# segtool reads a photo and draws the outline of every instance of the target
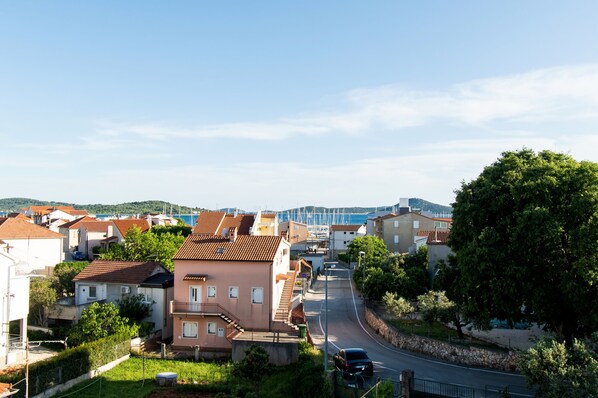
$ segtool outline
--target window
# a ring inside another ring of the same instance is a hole
[[[252,290],[252,303],[255,304],[262,304],[263,302],[263,288],[261,287],[253,287]]]
[[[435,220],[434,225],[435,230],[436,228],[443,229],[447,229],[448,227],[448,223],[446,222],[436,221]]]
[[[350,235],[354,235],[356,233],[354,232],[350,232]]]
[[[89,298],[96,298],[97,296],[97,287],[95,286],[89,286]]]
[[[207,297],[213,298],[216,297],[216,286],[208,286],[207,289]]]
[[[184,322],[182,323],[183,329],[183,338],[197,338],[198,336],[198,323],[196,322]]]
[[[396,220],[394,222],[394,227],[397,228],[399,227],[399,222],[400,221]]]
[[[216,327],[216,323],[214,322],[208,322],[207,325],[207,334],[211,335],[215,335],[217,330]]]
[[[394,235],[394,243],[397,244],[399,243],[399,235]]]
[[[238,287],[234,286],[230,286],[229,289],[229,298],[238,298]]]
[[[413,227],[414,229],[418,229],[419,227],[419,220],[414,220],[413,223]]]

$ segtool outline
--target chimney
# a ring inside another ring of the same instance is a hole
[[[230,242],[235,242],[237,237],[237,228],[233,227],[230,227],[228,233],[228,237]]]
[[[409,198],[400,198],[399,203],[399,215],[410,213],[411,211],[409,204]]]

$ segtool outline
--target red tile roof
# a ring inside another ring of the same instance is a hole
[[[61,225],[60,228],[77,229],[79,228],[81,223],[85,221],[98,221],[93,218],[88,216],[84,216],[74,220]]]
[[[428,235],[427,244],[430,245],[447,245],[448,243],[448,239],[450,231],[431,231]]]
[[[215,234],[222,235],[225,229],[236,228],[237,234],[242,235],[249,235],[250,229],[253,225],[255,221],[255,215],[239,215],[235,216],[233,215],[227,214],[224,219],[221,226],[220,230]]]
[[[65,212],[73,216],[86,216],[90,214],[85,210],[78,210],[75,209],[66,211]]]
[[[283,238],[279,236],[262,236],[238,235],[235,241],[216,235],[203,235],[193,234],[188,236],[183,244],[173,258],[175,260],[198,260],[223,261],[271,262],[274,258]]]
[[[123,237],[124,237],[130,228],[136,227],[140,228],[141,232],[147,231],[150,227],[149,222],[145,219],[122,219],[120,220],[112,220],[113,223]]]
[[[73,281],[87,281],[111,283],[136,284],[141,284],[148,278],[153,275],[160,272],[169,272],[162,264],[155,262],[138,262],[116,261],[95,260],[86,267],[86,268],[73,278]]]
[[[80,225],[86,229],[90,232],[103,232],[107,233],[108,231],[108,227],[113,224],[112,223],[111,221],[96,221],[98,220],[86,221],[84,220]]]
[[[447,223],[452,223],[452,218],[440,218],[434,217],[433,220],[440,221],[449,222]]]
[[[222,235],[224,229],[229,229],[233,227],[237,229],[237,234],[242,235],[247,235],[255,220],[255,215],[237,215],[237,216],[223,212],[202,212],[198,217],[195,227],[193,229],[193,233],[196,234]]]
[[[193,229],[193,233],[202,234],[216,234],[218,231],[225,216],[226,212],[201,212],[198,217],[195,225]]]
[[[19,218],[12,218],[0,217],[0,239],[64,239],[63,235],[52,231]]]
[[[349,225],[331,225],[330,230],[333,231],[357,231],[364,225],[357,225],[351,224]]]

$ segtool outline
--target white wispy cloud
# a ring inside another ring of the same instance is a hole
[[[598,116],[598,65],[566,66],[532,71],[525,73],[474,80],[454,85],[444,90],[429,91],[413,90],[391,85],[373,88],[355,89],[344,94],[342,103],[336,104],[337,110],[325,113],[283,117],[277,120],[259,122],[227,123],[190,127],[171,126],[158,123],[125,124],[121,123],[103,126],[98,129],[98,134],[114,136],[134,135],[153,140],[165,140],[175,138],[199,139],[203,138],[228,137],[257,140],[281,140],[292,136],[328,134],[333,132],[344,134],[361,134],[375,129],[396,130],[439,122],[482,127],[499,122],[509,122],[530,124],[559,120],[594,118]]]

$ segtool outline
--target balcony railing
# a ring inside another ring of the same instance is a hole
[[[170,313],[173,315],[182,315],[191,316],[195,315],[210,316],[218,316],[226,320],[230,323],[239,324],[239,319],[220,305],[215,303],[198,303],[190,302],[170,301]]]

